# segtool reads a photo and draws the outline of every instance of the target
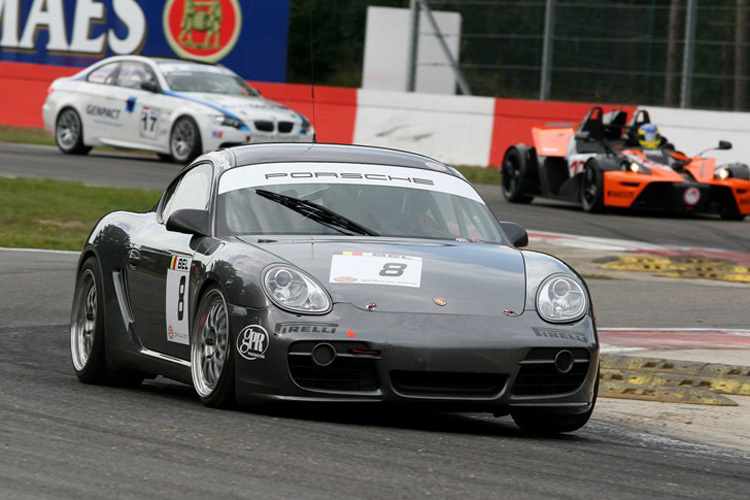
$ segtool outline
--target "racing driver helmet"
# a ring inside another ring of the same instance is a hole
[[[661,143],[661,136],[657,127],[651,123],[645,123],[638,128],[638,141],[641,147],[645,149],[655,149],[659,147]]]

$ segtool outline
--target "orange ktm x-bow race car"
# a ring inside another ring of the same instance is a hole
[[[719,145],[691,158],[676,150],[658,131],[645,110],[635,112],[630,122],[625,111],[615,110],[605,115],[601,107],[593,107],[575,130],[569,125],[551,125],[532,128],[534,145],[517,144],[506,151],[502,167],[503,193],[508,202],[529,203],[536,196],[579,202],[587,212],[600,212],[612,207],[707,214],[717,214],[723,219],[743,220],[750,211],[750,166],[740,163],[716,165],[716,159],[701,156],[707,151],[732,149],[731,143],[721,140]]]

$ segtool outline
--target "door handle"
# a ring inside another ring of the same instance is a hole
[[[139,251],[135,249],[131,249],[128,256],[128,267],[131,269],[135,269],[139,266],[140,262],[140,253]]]

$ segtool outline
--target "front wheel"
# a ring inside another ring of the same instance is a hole
[[[599,385],[599,370],[597,369],[592,401],[589,410],[581,414],[562,414],[554,412],[549,412],[529,410],[517,410],[511,411],[511,416],[520,429],[525,432],[535,434],[553,434],[571,432],[575,431],[583,427],[589,420],[593,412],[597,400]]]
[[[83,129],[82,122],[78,113],[73,108],[66,108],[58,116],[55,127],[55,140],[58,147],[64,154],[87,154],[92,148],[84,145],[83,140]]]
[[[738,221],[742,221],[746,218],[746,214],[728,213],[721,213],[719,217],[723,220]]]
[[[179,163],[188,163],[200,155],[201,149],[201,141],[199,128],[196,123],[191,117],[184,116],[176,120],[173,126],[170,137],[170,153],[174,162]]]
[[[234,358],[230,338],[229,317],[226,299],[220,289],[214,286],[206,292],[200,302],[191,331],[190,339],[191,349],[191,370],[193,385],[201,401],[205,406],[219,408],[232,407],[235,403],[235,391]]]
[[[603,174],[596,164],[594,160],[590,160],[585,166],[581,186],[581,203],[584,211],[590,213],[598,213],[604,210],[603,194],[604,189],[603,184]]]

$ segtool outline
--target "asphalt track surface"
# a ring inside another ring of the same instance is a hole
[[[67,329],[76,255],[42,252],[0,251],[0,498],[215,498],[219,497],[326,498],[410,498],[430,496],[484,498],[745,498],[750,487],[750,453],[735,452],[628,431],[596,420],[574,434],[550,438],[531,437],[521,434],[508,417],[496,419],[488,415],[385,411],[371,408],[283,407],[220,411],[203,408],[191,388],[159,378],[138,388],[97,387],[78,384],[70,365]],[[26,175],[84,180],[88,183],[163,188],[179,167],[110,155],[70,159],[45,148],[0,146],[0,175]],[[603,216],[616,221],[583,234],[606,237],[609,225],[621,232],[636,231],[639,221],[624,229],[631,217]],[[541,222],[578,216],[571,209],[542,208]],[[733,237],[748,225],[699,219],[698,227],[727,226],[726,234]],[[600,293],[612,302],[619,294],[612,282],[601,282]],[[667,228],[682,220],[647,218],[645,226]],[[651,308],[638,313],[643,322],[658,319],[662,311]],[[614,307],[603,326],[625,326]],[[530,223],[529,228],[552,231],[566,230]],[[35,166],[13,172],[33,158]],[[689,244],[689,237],[674,244]]]
[[[501,194],[499,186],[479,186],[479,192],[499,219],[518,222],[533,230],[642,241],[651,243],[706,247],[738,251],[750,251],[750,217],[744,221],[723,221],[713,217],[681,217],[647,214],[637,216],[621,214],[586,214],[578,207],[567,203],[538,199],[529,205],[517,205],[506,203]],[[55,147],[0,144],[0,175],[47,178],[81,181],[90,184],[163,190],[182,167],[158,161],[155,156],[94,152],[86,156],[63,156]]]

